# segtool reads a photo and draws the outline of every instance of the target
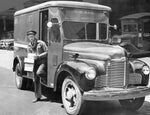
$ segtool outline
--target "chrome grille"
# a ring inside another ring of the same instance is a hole
[[[109,65],[108,67],[107,65],[107,74],[105,75],[100,76],[96,78],[95,82],[95,86],[96,88],[105,87],[117,87],[115,88],[120,87],[124,87],[126,84],[126,80],[127,82],[126,77],[126,61],[111,61]]]

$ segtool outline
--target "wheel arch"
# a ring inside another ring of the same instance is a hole
[[[142,72],[143,65],[144,66],[148,66],[150,69],[150,67],[149,63],[145,62],[147,61],[143,59],[137,59],[139,60],[135,60],[129,63],[130,65],[130,69],[132,73],[139,73],[142,77],[141,85],[147,86],[148,84],[149,86],[150,78],[149,76],[150,74],[146,75]]]
[[[54,91],[58,90],[59,89],[60,89],[64,79],[65,79],[69,74],[78,86],[81,91],[86,91],[90,90],[94,87],[94,83],[95,79],[91,80],[88,80],[85,76],[85,70],[82,69],[86,66],[86,67],[90,67],[92,66],[86,63],[87,62],[79,61],[67,61],[63,63],[59,66],[55,75],[54,82]]]
[[[14,72],[16,67],[16,66],[19,62],[22,72],[23,72],[24,64],[24,57],[15,56],[17,57],[14,58],[13,64],[13,68],[12,68]]]
[[[54,91],[60,91],[61,89],[61,87],[65,78],[69,76],[75,81],[78,86],[79,86],[79,85],[74,75],[75,71],[71,70],[71,68],[69,67],[62,67],[60,71],[57,73],[54,83]]]

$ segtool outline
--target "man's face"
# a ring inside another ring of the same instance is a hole
[[[28,35],[28,39],[30,40],[32,46],[35,46],[37,42],[36,37],[35,39],[35,35],[31,34],[32,35]]]
[[[29,38],[30,42],[33,42],[35,39],[35,35],[31,34],[32,35],[28,35],[28,40]]]

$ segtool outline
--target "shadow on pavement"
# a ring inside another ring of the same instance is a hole
[[[118,101],[98,101],[100,102],[92,101],[87,101],[86,100],[85,105],[84,111],[82,115],[149,115],[150,113],[150,103],[146,101],[145,101],[143,105],[139,110],[135,111],[128,111],[123,109]],[[61,101],[61,97],[58,93],[54,93],[53,90],[53,89],[48,88],[44,86],[42,87],[43,95],[47,98],[43,99],[43,101],[47,101],[59,103],[63,103]],[[60,107],[64,108],[63,105]]]
[[[145,101],[143,105],[139,110],[135,111],[128,111],[123,109],[120,104],[119,101],[115,100],[117,101],[98,101],[100,102],[92,101],[85,101],[85,106],[84,111],[82,115],[149,115],[150,113],[150,103],[147,101]],[[42,95],[45,97],[40,101],[47,102],[53,102],[57,103],[62,104],[62,103],[61,99],[61,95],[58,93],[53,92],[53,89],[46,87],[42,85]],[[63,105],[61,105],[61,108],[64,108]]]
[[[56,92],[53,91],[53,89],[43,86],[42,87],[42,94],[47,98],[43,100],[45,101],[49,101],[52,102],[61,103],[61,97],[60,93]]]
[[[150,103],[146,101],[145,101],[143,105],[139,110],[135,111],[128,111],[123,109],[118,101],[102,101],[98,102],[92,101],[86,101],[85,104],[86,105],[84,109],[84,111],[82,115],[149,115],[150,113]],[[47,101],[59,103],[63,103],[61,101],[61,96],[58,94],[53,92],[53,90],[44,86],[42,88],[43,94],[46,98],[42,101]],[[63,105],[60,107],[64,108]]]
[[[46,102],[50,101],[51,102],[61,103],[61,97],[60,93],[56,92],[54,92],[52,88],[49,88],[43,85],[42,86],[42,95],[45,97],[42,97],[41,101]],[[30,85],[28,89],[27,87],[28,91],[30,91],[34,92],[34,86],[32,80],[30,80]]]
[[[143,105],[139,110],[135,111],[131,111],[125,110],[123,109],[118,101],[99,101],[101,102],[88,101],[90,102],[86,102],[86,107],[83,109],[85,110],[82,115],[149,115],[150,113],[150,103],[145,101]]]

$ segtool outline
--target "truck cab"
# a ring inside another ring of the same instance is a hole
[[[149,31],[150,25],[150,13],[146,12],[141,12],[143,13],[137,13],[124,16],[121,19],[120,17],[121,22],[122,34],[124,37],[121,39],[125,42],[128,42],[133,44],[138,48],[142,49],[143,50],[149,51],[150,49],[150,29]],[[129,37],[126,36],[127,34],[131,36],[130,37],[128,36]]]
[[[99,101],[104,100],[119,100],[120,103],[125,109],[136,110],[140,108],[144,102],[145,96],[150,94],[149,79],[149,74],[150,72],[148,64],[141,58],[146,55],[138,55],[136,54],[128,55],[126,49],[118,44],[112,44],[113,39],[109,38],[109,13],[112,9],[110,7],[106,6],[83,2],[61,1],[51,1],[44,3],[38,5],[21,10],[15,13],[15,28],[14,55],[13,70],[15,74],[16,85],[18,89],[26,89],[30,84],[29,79],[33,79],[34,71],[30,71],[30,68],[33,67],[34,63],[25,63],[25,58],[28,58],[27,47],[28,49],[28,40],[26,37],[26,32],[29,30],[34,30],[37,32],[36,37],[40,40],[45,41],[48,47],[48,63],[47,75],[41,80],[41,84],[54,89],[52,90],[61,92],[62,102],[67,113],[71,115],[75,115],[80,114],[83,112],[85,104],[85,100]],[[28,67],[28,70],[24,68]]]

